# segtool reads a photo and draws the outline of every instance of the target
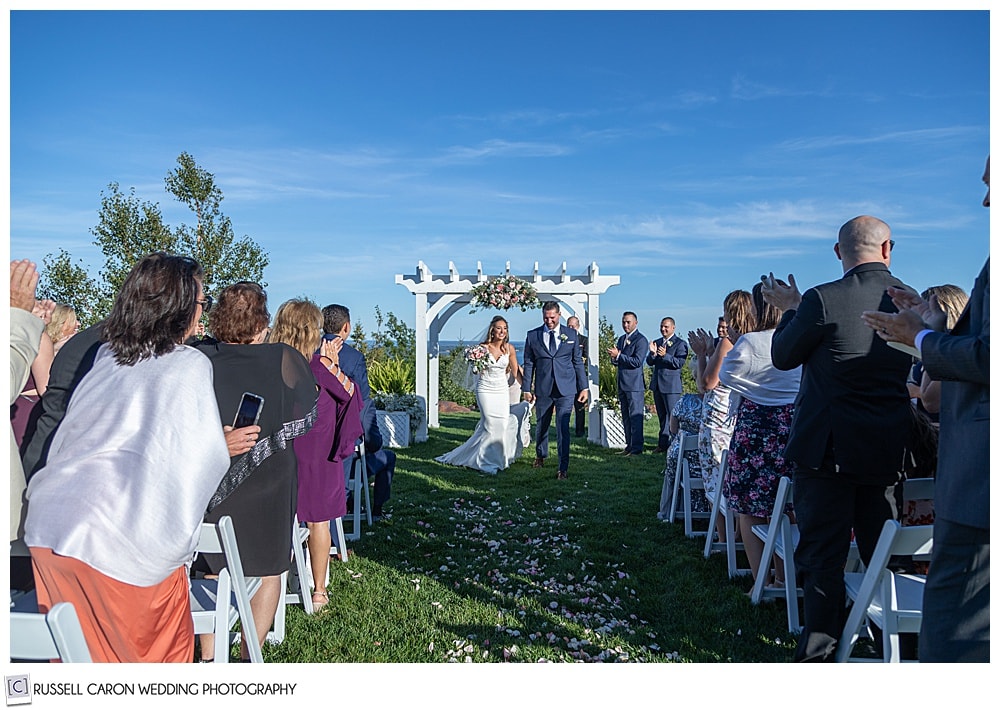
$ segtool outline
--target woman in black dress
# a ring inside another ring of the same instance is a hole
[[[291,531],[297,500],[297,464],[291,440],[306,433],[315,422],[317,394],[316,381],[301,353],[282,343],[264,344],[270,318],[264,290],[258,284],[241,282],[223,289],[208,319],[211,336],[196,345],[213,363],[215,392],[231,458],[231,466],[210,503],[205,522],[217,522],[224,514],[232,517],[245,575],[262,578],[262,586],[250,601],[259,643],[263,643],[282,597],[280,575],[289,570],[292,545]],[[264,400],[257,426],[231,428],[244,392],[256,394]],[[221,557],[208,555],[205,562],[213,574],[224,566]],[[203,639],[203,653],[211,648]]]

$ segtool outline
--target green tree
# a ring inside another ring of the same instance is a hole
[[[615,346],[617,339],[613,328],[605,317],[601,316],[598,329],[599,335],[599,400],[605,407],[617,410],[619,407],[617,385],[617,374],[607,350]]]
[[[378,305],[375,305],[375,319],[376,325],[372,337],[375,349],[379,351],[379,357],[388,360],[415,361],[415,329],[411,328],[391,311],[383,315]]]
[[[681,370],[682,390],[683,394],[697,394],[698,390],[697,385],[692,369],[696,363],[696,357],[693,351],[689,350],[688,357],[684,366]]]
[[[118,182],[112,182],[101,194],[101,208],[98,214],[98,224],[90,230],[95,238],[94,244],[99,247],[105,258],[104,266],[99,271],[100,280],[96,282],[99,294],[98,309],[98,320],[109,312],[115,296],[134,264],[146,255],[155,251],[175,251],[176,239],[164,222],[157,203],[139,200],[133,187],[126,193],[121,192]]]
[[[179,253],[190,255],[201,263],[204,269],[203,288],[207,293],[216,293],[225,286],[240,281],[262,282],[264,268],[269,264],[267,255],[258,245],[246,236],[236,240],[230,219],[221,212],[223,194],[215,183],[214,175],[196,164],[192,156],[184,152],[177,159],[178,166],[165,177],[165,189],[194,212],[196,221],[193,227],[183,224],[175,230],[176,248]]]
[[[46,255],[43,260],[42,278],[39,283],[38,292],[40,297],[50,299],[58,303],[70,305],[74,310],[83,327],[88,327],[100,319],[99,314],[106,313],[102,291],[97,282],[91,278],[79,259],[74,265],[71,255],[61,248],[59,253]]]
[[[79,260],[74,264],[71,254],[62,249],[57,255],[49,254],[43,259],[41,290],[48,298],[75,306],[83,326],[88,326],[106,316],[126,276],[137,261],[154,251],[165,251],[191,256],[201,263],[205,272],[203,287],[207,293],[217,293],[218,289],[238,281],[254,281],[266,286],[262,279],[269,258],[262,248],[246,236],[236,240],[229,218],[221,212],[222,191],[216,186],[213,175],[197,165],[189,154],[183,152],[178,158],[178,166],[165,177],[165,185],[168,192],[191,209],[195,215],[195,227],[182,224],[174,230],[164,223],[158,203],[141,200],[131,187],[126,194],[115,181],[102,193],[97,225],[90,230],[105,260],[95,280]]]

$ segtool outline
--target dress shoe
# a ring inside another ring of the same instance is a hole
[[[667,452],[667,449],[665,449],[659,446],[657,446],[657,447],[653,449],[651,453],[656,454],[663,454]]]
[[[568,476],[567,472],[563,471],[558,471],[557,474],[557,480],[563,480],[568,478]]]
[[[617,453],[620,455],[625,456],[627,456],[631,454],[631,453],[629,449],[625,449]]]
[[[536,457],[532,465],[532,468],[538,469],[543,467],[544,459],[540,457]]]

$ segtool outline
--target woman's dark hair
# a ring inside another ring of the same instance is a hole
[[[110,314],[103,325],[103,337],[120,365],[132,366],[143,359],[171,352],[184,338],[193,323],[198,306],[199,282],[203,273],[201,265],[192,258],[157,252],[145,257],[132,268],[117,295]]]
[[[481,344],[488,344],[492,339],[494,325],[499,322],[502,322],[506,325],[508,325],[508,333],[504,340],[504,346],[509,342],[509,324],[503,316],[497,315],[492,318],[492,319],[486,332],[484,339]]]
[[[266,328],[270,321],[270,315],[267,309],[267,297],[263,288],[258,284],[250,282],[239,282],[223,289],[219,294],[217,303],[209,315],[209,328],[214,338],[223,343],[240,344],[250,344],[260,332]]]
[[[780,321],[783,311],[765,301],[762,294],[762,282],[757,282],[752,289],[752,294],[756,316],[757,325],[756,330],[761,331],[771,330],[775,329]]]

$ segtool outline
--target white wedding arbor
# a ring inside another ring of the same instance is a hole
[[[439,427],[439,339],[442,328],[452,315],[471,304],[473,286],[491,279],[483,271],[481,262],[477,262],[476,275],[461,275],[450,261],[448,274],[436,275],[419,260],[415,275],[395,275],[395,283],[405,286],[416,298],[415,314],[416,346],[416,393],[425,406],[425,416],[416,437],[417,441],[427,440],[427,426]],[[584,275],[569,275],[564,261],[559,272],[550,276],[540,275],[536,261],[531,275],[514,275],[534,286],[541,301],[556,301],[561,303],[564,317],[577,316],[589,336],[587,357],[590,388],[589,440],[598,441],[600,433],[599,414],[595,406],[599,394],[598,351],[599,297],[611,287],[620,283],[620,276],[600,275],[596,262],[591,263]],[[509,260],[502,275],[511,275]]]

